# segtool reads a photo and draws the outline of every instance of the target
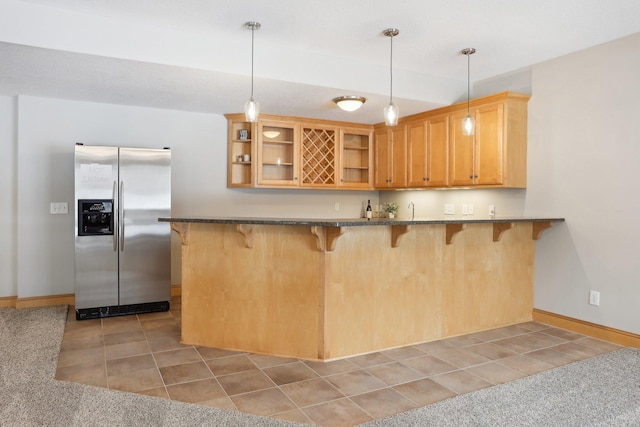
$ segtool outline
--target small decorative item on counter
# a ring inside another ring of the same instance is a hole
[[[398,210],[398,204],[394,202],[385,202],[384,205],[384,209],[387,213],[389,218],[393,219]]]

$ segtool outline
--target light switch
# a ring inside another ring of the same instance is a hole
[[[68,203],[66,202],[51,202],[50,205],[50,214],[68,214]]]

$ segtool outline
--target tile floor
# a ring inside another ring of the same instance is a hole
[[[180,344],[181,298],[174,298],[169,312],[80,321],[75,321],[75,312],[71,306],[59,357],[56,379],[126,391],[323,426],[349,426],[427,405],[450,397],[513,380],[576,361],[619,349],[616,345],[538,323],[531,322],[458,337],[324,363],[274,357]]]

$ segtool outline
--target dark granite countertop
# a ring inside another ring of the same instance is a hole
[[[400,225],[426,225],[449,224],[478,223],[500,223],[523,222],[562,222],[565,218],[543,217],[516,217],[476,218],[472,217],[458,218],[426,219],[418,218],[413,220],[403,219],[376,218],[369,220],[362,218],[330,219],[306,218],[267,218],[245,217],[161,217],[158,221],[167,222],[229,224],[291,225],[304,226],[327,226],[334,227],[357,226],[377,226]]]

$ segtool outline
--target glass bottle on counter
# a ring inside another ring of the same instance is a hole
[[[372,208],[370,202],[370,200],[368,200],[367,203],[366,212],[366,216],[367,220],[370,220],[372,217]]]

